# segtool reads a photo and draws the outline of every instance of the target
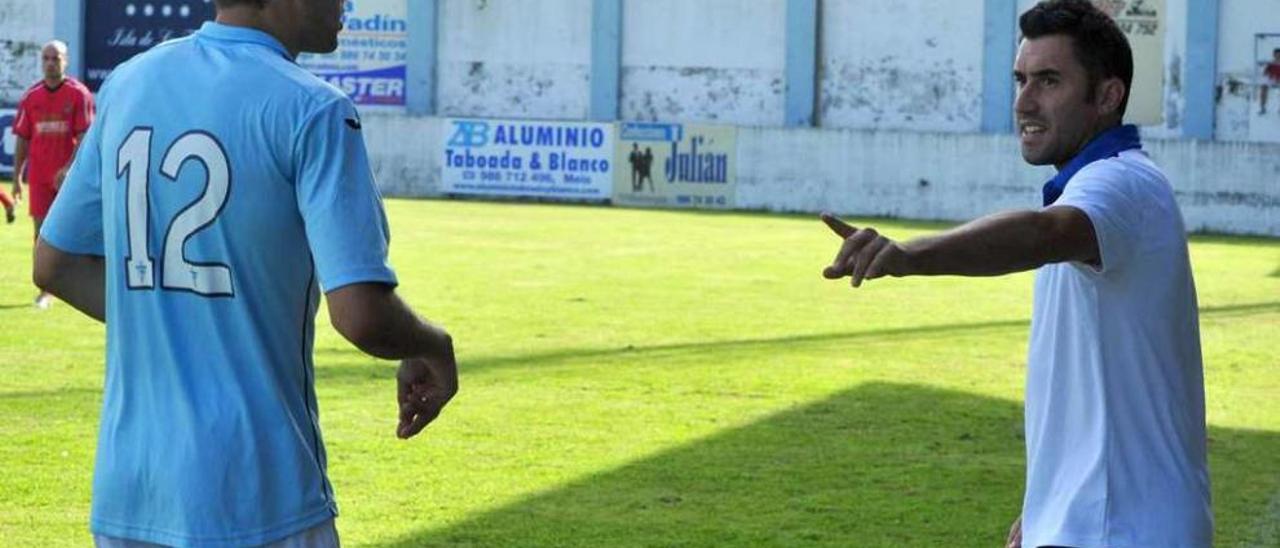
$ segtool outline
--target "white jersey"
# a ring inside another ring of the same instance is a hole
[[[1196,300],[1183,221],[1167,179],[1143,152],[1133,150],[1087,165],[1074,176],[1055,205],[1079,208],[1091,219],[1096,235],[1102,264],[1061,263],[1044,266],[1037,272],[1026,385],[1027,482],[1023,511],[1023,546],[1059,545],[1081,547],[1196,547],[1212,545],[1212,518],[1207,464],[1203,376]]]

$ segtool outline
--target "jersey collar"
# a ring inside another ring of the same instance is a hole
[[[264,46],[275,51],[287,59],[293,60],[288,51],[279,40],[267,33],[253,28],[223,24],[212,21],[204,22],[197,34],[201,36],[216,40],[239,42],[246,42]]]

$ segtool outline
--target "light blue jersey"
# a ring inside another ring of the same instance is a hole
[[[357,112],[345,95],[295,65],[285,48],[269,34],[208,22],[193,36],[163,44],[117,68],[100,92],[100,116],[88,134],[40,236],[64,252],[105,256],[107,345],[106,380],[93,489],[92,529],[95,534],[173,545],[249,545],[266,543],[312,527],[337,515],[329,482],[313,383],[312,343],[319,293],[357,282],[397,283],[387,263],[388,228],[366,155]]]

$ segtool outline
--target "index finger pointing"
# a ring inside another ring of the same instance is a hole
[[[848,238],[858,231],[857,229],[841,220],[831,213],[824,212],[820,215],[821,219],[834,233],[842,238]]]

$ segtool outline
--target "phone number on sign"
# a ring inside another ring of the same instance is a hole
[[[464,170],[460,172],[462,181],[476,181],[502,183],[502,182],[560,184],[574,184],[587,185],[592,184],[592,180],[589,176],[569,174],[560,174],[559,178],[555,174],[547,173],[533,173],[518,171]]]

